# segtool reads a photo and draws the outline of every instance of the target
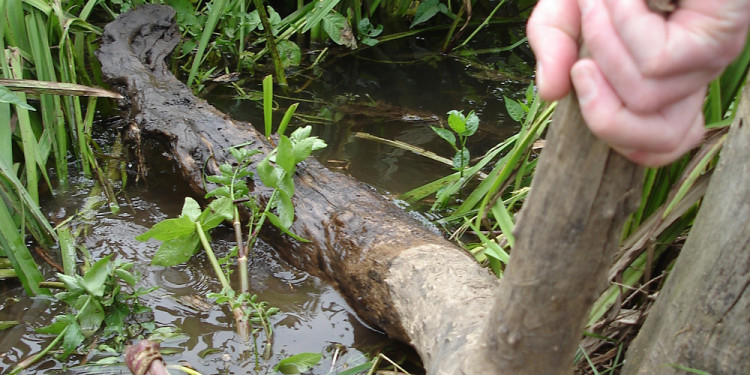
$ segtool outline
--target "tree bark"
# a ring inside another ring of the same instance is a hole
[[[329,171],[312,158],[297,170],[295,204],[297,216],[291,230],[312,242],[299,243],[271,228],[263,235],[292,265],[328,280],[341,292],[362,319],[386,332],[389,336],[412,344],[420,355],[428,374],[569,374],[584,319],[597,292],[605,285],[605,274],[620,235],[621,223],[632,203],[638,201],[640,170],[594,139],[581,120],[574,97],[561,104],[519,225],[516,246],[502,285],[466,253],[433,232],[368,187],[344,175]],[[196,196],[205,194],[203,174],[218,174],[218,165],[226,161],[229,147],[246,142],[266,153],[271,147],[249,124],[231,120],[200,99],[168,72],[164,59],[176,45],[178,36],[172,21],[173,9],[149,4],[124,15],[106,26],[99,55],[104,74],[129,98],[131,127],[136,135],[161,139]],[[270,192],[257,183],[255,193],[265,200]]]
[[[684,374],[687,367],[716,375],[750,375],[750,290],[750,204],[750,140],[750,92],[746,86],[736,118],[732,125],[718,165],[715,170],[694,225],[686,243],[642,328],[627,353],[623,374]]]

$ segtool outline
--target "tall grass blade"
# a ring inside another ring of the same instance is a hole
[[[22,234],[18,229],[10,213],[4,203],[0,200],[0,243],[17,274],[17,275],[28,295],[50,294],[48,290],[39,287],[39,283],[44,280],[26,245]]]
[[[264,124],[265,136],[270,139],[272,132],[272,120],[273,92],[273,84],[272,77],[273,76],[269,75],[264,78],[262,82],[263,88],[263,104]]]
[[[209,43],[221,16],[225,12],[226,0],[216,0],[211,4],[208,17],[203,30],[190,70],[187,82],[187,87],[192,87],[193,82],[201,65]]]
[[[66,225],[65,225],[57,229],[63,269],[65,274],[71,276],[76,274],[76,259],[75,240],[71,233],[70,228]]]

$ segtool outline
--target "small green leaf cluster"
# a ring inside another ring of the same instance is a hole
[[[357,27],[359,32],[359,39],[362,44],[369,46],[373,46],[377,44],[378,40],[373,38],[378,36],[382,33],[383,29],[383,25],[378,23],[377,27],[373,26],[368,18],[362,18]]]
[[[315,136],[311,136],[311,125],[295,130],[290,136],[280,135],[277,147],[258,164],[257,173],[264,185],[274,189],[276,215],[268,211],[267,216],[272,223],[286,233],[299,240],[301,239],[288,230],[294,220],[294,209],[291,199],[295,190],[293,179],[297,164],[307,158],[313,151],[325,148],[327,143]]]
[[[126,293],[122,288],[121,281],[133,288],[140,276],[137,272],[131,272],[134,264],[111,260],[111,255],[100,260],[91,266],[84,276],[57,274],[67,290],[53,295],[57,299],[64,302],[73,309],[73,313],[55,316],[54,323],[36,330],[40,333],[57,335],[62,337],[63,358],[74,352],[85,340],[103,329],[102,336],[114,338],[116,348],[121,346],[128,337],[131,330],[125,319],[132,315],[150,312],[149,308],[138,303],[138,297],[148,293],[157,288],[138,288],[132,293]],[[144,325],[153,329],[153,323]]]
[[[220,292],[216,293],[208,293],[206,297],[213,299],[217,304],[221,304],[225,303],[229,305],[231,309],[238,308],[243,309],[244,315],[249,317],[250,321],[255,324],[268,325],[268,318],[276,314],[280,311],[278,307],[271,307],[267,301],[258,301],[258,297],[256,294],[238,293],[231,289],[224,289]]]
[[[208,192],[204,198],[213,198],[224,197],[229,198],[234,201],[249,194],[249,189],[246,181],[253,176],[253,172],[246,168],[250,165],[252,156],[261,153],[256,149],[249,150],[244,148],[230,148],[231,154],[237,162],[237,167],[227,163],[220,165],[220,175],[207,176],[206,180],[220,186]]]
[[[477,131],[479,124],[479,119],[474,111],[470,111],[468,115],[464,116],[462,112],[455,110],[448,111],[448,123],[450,130],[445,128],[431,127],[438,136],[448,142],[454,149],[456,153],[452,159],[454,170],[462,171],[469,166],[470,154],[466,146],[467,139]]]
[[[530,109],[529,103],[533,103],[535,94],[534,86],[530,84],[525,93],[525,97],[526,101],[524,102],[512,99],[504,95],[504,99],[506,110],[512,119],[517,122],[523,123]]]
[[[163,241],[152,259],[152,264],[165,267],[177,265],[186,262],[200,249],[200,234],[197,229],[196,223],[200,224],[204,235],[209,238],[209,231],[223,222],[232,218],[233,208],[233,200],[225,196],[220,196],[208,205],[202,212],[199,205],[193,198],[186,197],[180,217],[165,220],[156,224],[146,232],[135,238],[139,241],[146,241],[152,238]]]

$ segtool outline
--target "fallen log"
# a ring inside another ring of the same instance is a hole
[[[429,229],[372,189],[343,174],[330,171],[312,158],[297,170],[295,198],[296,220],[290,230],[312,242],[300,243],[271,229],[262,236],[292,265],[331,282],[348,301],[362,319],[385,332],[391,337],[412,344],[420,355],[428,373],[456,374],[459,362],[473,347],[482,331],[478,327],[486,321],[498,281],[462,250]],[[106,26],[98,56],[105,76],[127,97],[130,122],[141,137],[161,140],[192,190],[199,197],[206,193],[202,174],[219,174],[218,166],[228,160],[230,147],[251,141],[252,147],[268,153],[270,147],[265,140],[250,124],[232,120],[199,98],[169,72],[163,60],[179,42],[179,35],[172,21],[175,11],[166,6],[144,5],[122,16]],[[269,191],[257,183],[255,193],[267,199]]]

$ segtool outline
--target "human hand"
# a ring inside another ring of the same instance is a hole
[[[571,77],[577,92],[582,113],[592,132],[613,148],[635,162],[651,166],[664,165],[676,159],[699,142],[703,135],[702,105],[706,87],[742,49],[750,21],[750,2],[743,0],[682,0],[675,11],[668,16],[650,12],[644,0],[540,0],[527,25],[529,41],[537,56],[537,83],[540,95],[547,100],[556,100],[567,94],[571,87]],[[591,57],[578,59],[578,41],[581,34]]]

